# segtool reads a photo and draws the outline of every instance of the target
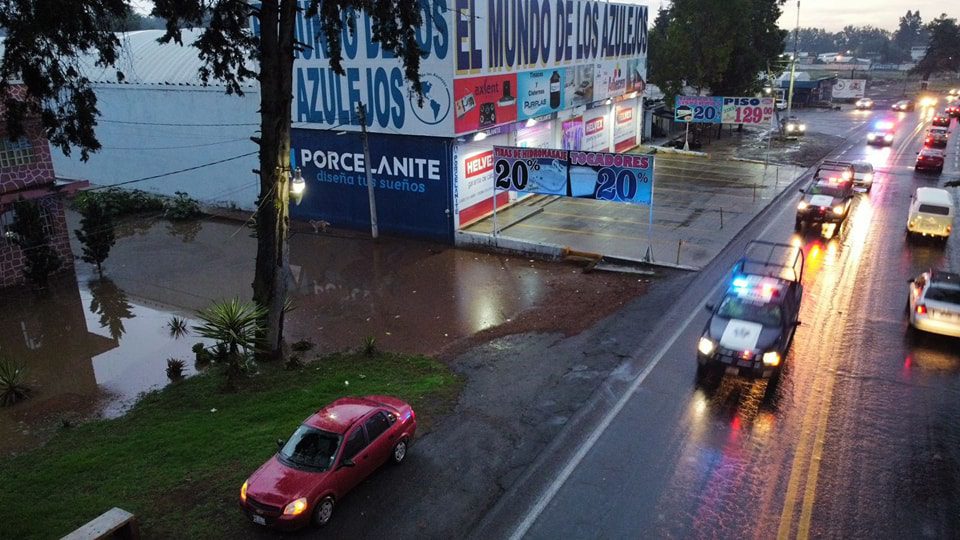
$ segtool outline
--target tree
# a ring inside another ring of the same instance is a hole
[[[718,2],[710,0],[674,0],[669,8],[661,10],[650,33],[650,79],[661,88],[670,99],[679,93],[685,84],[700,90],[708,89],[715,95],[736,95],[757,91],[760,85],[760,74],[766,71],[768,63],[773,65],[782,53],[785,32],[778,28],[776,22],[780,15],[782,0],[733,0],[729,2]]]
[[[838,50],[836,34],[829,32],[822,28],[799,28],[798,51],[818,54],[830,52],[834,52]],[[785,47],[792,51],[794,34],[797,32],[795,30],[789,32],[786,37]]]
[[[287,281],[287,240],[289,217],[290,134],[294,51],[311,45],[297,42],[294,30],[299,7],[297,0],[264,0],[257,4],[246,0],[155,0],[152,15],[166,20],[166,32],[160,41],[182,43],[182,27],[203,27],[200,37],[193,43],[204,65],[199,72],[202,82],[223,81],[227,93],[241,95],[244,82],[255,77],[260,83],[260,112],[259,157],[260,203],[256,222],[258,247],[253,285],[253,301],[267,308],[264,341],[268,355],[280,356]],[[13,78],[21,78],[33,100],[26,102],[8,102],[8,135],[15,138],[23,132],[23,119],[28,112],[39,115],[52,143],[68,155],[72,144],[80,149],[82,160],[101,148],[94,131],[98,112],[95,94],[76,63],[78,55],[93,51],[100,66],[115,66],[120,43],[109,25],[129,12],[130,0],[46,0],[38,10],[36,0],[0,0],[0,25],[8,34],[0,71],[0,96]],[[372,40],[401,61],[414,92],[422,96],[419,72],[421,50],[415,36],[422,22],[419,0],[307,0],[306,17],[317,17],[331,68],[343,76],[341,35],[354,29],[361,9],[372,19]],[[260,33],[256,37],[248,30],[251,16],[259,20]],[[250,68],[250,61],[258,61],[258,72]]]
[[[22,250],[25,260],[23,271],[25,277],[39,287],[45,287],[48,282],[49,275],[59,270],[62,265],[62,259],[50,244],[50,238],[45,226],[45,222],[42,209],[36,202],[21,200],[14,203],[15,218],[13,222],[8,228],[8,232],[12,234],[12,239]]]
[[[82,260],[88,263],[96,264],[98,273],[102,279],[102,262],[106,260],[112,247],[115,243],[115,229],[113,220],[110,214],[99,201],[93,200],[82,208],[81,228],[74,231],[77,238],[82,243]]]
[[[928,24],[927,28],[930,34],[927,51],[924,56],[910,72],[916,74],[921,74],[924,81],[928,81],[931,74],[943,72],[960,72],[960,29],[955,18],[950,18],[943,14]]]
[[[901,61],[910,60],[910,51],[912,47],[923,43],[927,37],[919,10],[915,12],[908,10],[905,15],[900,18],[898,28],[894,33],[892,37],[892,44],[897,60]]]
[[[133,319],[134,315],[125,292],[114,284],[110,279],[102,277],[98,280],[92,280],[87,284],[91,294],[90,311],[100,316],[99,321],[101,328],[106,328],[113,339],[118,340],[124,334],[125,330],[122,319]]]

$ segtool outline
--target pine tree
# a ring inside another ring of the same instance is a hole
[[[115,243],[115,230],[113,220],[110,214],[99,201],[93,201],[84,207],[80,224],[81,228],[74,231],[82,246],[82,260],[88,263],[96,264],[98,272],[102,278],[102,262],[106,260],[112,247]]]
[[[15,219],[8,229],[12,236],[12,240],[22,249],[26,262],[23,271],[25,277],[41,288],[47,285],[49,275],[59,270],[62,265],[62,260],[50,244],[50,239],[45,227],[43,214],[39,205],[35,202],[21,200],[14,203]]]

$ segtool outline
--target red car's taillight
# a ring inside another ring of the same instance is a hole
[[[926,306],[922,304],[918,304],[915,309],[916,313],[919,315],[925,315],[927,314],[927,310]]]

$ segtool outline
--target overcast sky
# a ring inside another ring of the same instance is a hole
[[[801,0],[800,27],[823,27],[830,31],[837,31],[848,25],[871,25],[892,31],[898,27],[899,19],[908,10],[919,10],[925,24],[945,12],[952,17],[960,17],[960,3],[956,0]],[[796,24],[797,10],[797,0],[787,0],[782,9],[784,13],[780,20],[780,27],[791,30]]]

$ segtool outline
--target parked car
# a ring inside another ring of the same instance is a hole
[[[907,224],[907,236],[908,240],[915,236],[932,237],[946,241],[951,233],[955,211],[953,205],[951,194],[947,191],[939,188],[922,187],[917,189],[912,198]]]
[[[855,172],[853,178],[855,187],[860,187],[864,188],[868,194],[871,190],[874,182],[875,172],[872,163],[865,161],[855,161],[853,163]]]
[[[948,129],[941,127],[933,127],[928,130],[924,140],[924,146],[932,148],[938,148],[942,149],[947,147],[949,133]]]
[[[861,98],[855,102],[855,108],[859,110],[866,110],[873,109],[874,105],[874,101],[869,98]]]
[[[311,523],[322,526],[330,521],[336,503],[354,487],[383,464],[389,461],[399,465],[404,459],[417,427],[414,411],[410,405],[396,398],[385,396],[368,396],[357,398],[340,398],[305,420],[288,441],[278,441],[279,451],[244,481],[240,491],[240,506],[249,519],[256,524],[289,530],[301,528]]]
[[[913,101],[909,100],[900,100],[891,105],[891,110],[903,112],[909,111],[913,111],[915,109],[915,105]]]
[[[787,138],[792,138],[805,135],[807,126],[795,116],[791,116],[781,120],[781,125],[782,131]]]
[[[915,165],[915,171],[919,172],[926,171],[932,171],[938,174],[942,173],[945,160],[945,156],[943,151],[930,148],[923,148],[918,154]]]
[[[907,307],[910,327],[927,332],[956,337],[960,337],[960,274],[934,270],[930,270],[910,281],[909,286]]]
[[[945,111],[945,113],[934,116],[932,120],[932,125],[939,127],[949,127],[951,122],[951,116]]]

